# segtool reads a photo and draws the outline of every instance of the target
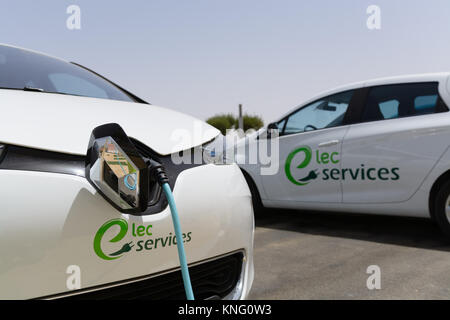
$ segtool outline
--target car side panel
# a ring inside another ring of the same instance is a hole
[[[435,114],[357,124],[351,126],[344,140],[343,147],[342,167],[355,169],[364,167],[366,174],[369,168],[385,168],[390,171],[397,167],[398,179],[381,180],[381,179],[370,180],[366,177],[357,179],[347,179],[343,181],[343,203],[386,203],[406,201],[415,194],[427,176],[445,152],[450,144],[450,119],[448,113]]]
[[[262,185],[268,198],[272,200],[280,200],[304,202],[317,202],[336,203],[341,202],[342,198],[341,185],[340,181],[330,179],[322,174],[322,169],[331,170],[335,168],[339,168],[339,164],[342,140],[348,128],[346,125],[337,127],[283,136],[279,137],[279,169],[277,175],[264,175],[261,177]],[[297,166],[305,159],[305,155],[301,153],[299,157],[294,157],[292,161],[288,160],[291,155],[295,153],[297,149],[307,146],[311,152],[311,157],[309,163],[306,168],[300,169]],[[288,169],[294,180],[298,182],[300,178],[307,177],[308,173],[316,172],[316,177],[306,183],[306,185],[300,186],[291,182],[286,174]],[[329,160],[325,163],[321,163],[319,154],[325,153],[328,155],[335,154],[337,162],[333,162]],[[321,146],[321,144],[331,142],[337,142],[328,146]]]
[[[428,205],[428,193],[420,190],[406,202],[388,203],[370,203],[366,204],[352,203],[337,203],[332,205],[324,203],[301,202],[303,203],[286,201],[272,201],[266,200],[264,203],[267,207],[295,209],[301,206],[303,210],[317,210],[317,211],[350,213],[363,214],[384,215],[409,217],[428,218],[430,217]]]

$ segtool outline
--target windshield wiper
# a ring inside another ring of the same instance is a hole
[[[44,89],[40,88],[36,88],[28,86],[26,86],[22,89],[25,91],[40,92],[44,92]]]

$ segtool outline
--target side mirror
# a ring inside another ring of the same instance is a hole
[[[102,196],[118,210],[123,213],[134,214],[138,214],[144,212],[148,206],[149,182],[149,167],[144,159],[139,153],[122,128],[118,124],[112,123],[97,127],[92,131],[87,152],[86,163],[86,178]]]
[[[271,139],[272,137],[272,133],[275,131],[279,131],[278,125],[275,123],[270,123],[267,128],[267,139]]]

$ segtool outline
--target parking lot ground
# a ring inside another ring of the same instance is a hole
[[[254,256],[255,268],[255,279],[249,299],[450,299],[450,244],[430,220],[379,216],[301,212],[281,210],[271,210],[256,217],[255,248]],[[381,290],[368,290],[366,283],[369,276],[366,272],[369,265],[378,265],[381,269]]]

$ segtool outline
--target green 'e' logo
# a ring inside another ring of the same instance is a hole
[[[297,167],[298,169],[302,169],[307,167],[310,163],[312,158],[312,152],[311,148],[307,146],[303,146],[291,152],[288,156],[285,163],[285,174],[289,181],[296,185],[300,186],[304,186],[308,184],[310,180],[317,178],[317,175],[313,170],[307,178],[301,179],[297,181],[293,176],[291,170],[291,164],[295,156],[299,153],[303,152],[305,156],[304,160]],[[312,177],[313,174],[316,177]]]
[[[105,260],[114,260],[119,258],[125,253],[131,250],[132,246],[132,242],[124,244],[122,248],[115,252],[108,255],[104,253],[101,247],[101,243],[104,235],[110,228],[117,225],[120,229],[119,233],[108,242],[114,243],[118,242],[124,238],[127,233],[128,229],[128,224],[126,220],[122,219],[114,219],[107,222],[100,227],[96,234],[94,238],[94,242],[93,244],[95,253],[101,258]]]

